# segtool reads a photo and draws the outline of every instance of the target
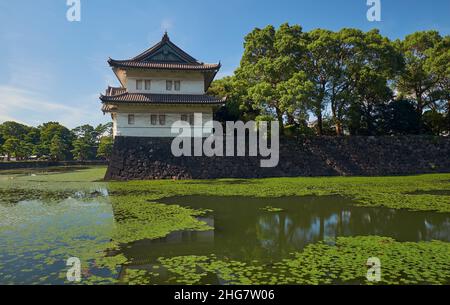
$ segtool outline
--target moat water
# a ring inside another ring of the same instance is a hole
[[[205,231],[184,231],[174,232],[163,238],[152,240],[141,240],[121,246],[119,251],[128,259],[128,263],[120,268],[119,277],[124,277],[128,270],[159,270],[159,275],[153,282],[159,284],[176,283],[176,276],[165,271],[158,261],[160,257],[205,256],[213,255],[220,259],[245,262],[258,261],[264,264],[271,264],[288,257],[294,252],[303,250],[307,245],[323,241],[331,243],[339,237],[363,236],[374,235],[394,238],[398,241],[429,241],[433,240],[450,241],[450,217],[447,213],[419,212],[381,208],[358,207],[351,199],[337,196],[318,196],[266,198],[204,196],[165,197],[156,202],[168,205],[178,205],[195,209],[206,209],[211,210],[199,219],[214,229]],[[60,274],[68,268],[62,258],[71,253],[75,257],[80,248],[87,254],[90,246],[109,242],[116,221],[107,184],[97,183],[93,192],[92,184],[80,185],[80,191],[64,198],[46,198],[46,184],[37,180],[36,185],[27,192],[12,194],[3,189],[4,200],[0,202],[0,284],[64,283]],[[93,273],[108,274],[99,267],[95,267],[91,270],[84,270],[83,276],[89,276]],[[0,176],[0,184],[10,183],[11,176],[24,174],[17,173]],[[216,277],[206,279],[206,283],[220,283]],[[37,196],[26,199],[29,192]]]

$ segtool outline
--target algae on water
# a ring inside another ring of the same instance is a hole
[[[34,172],[32,176],[25,171],[17,173],[0,174],[0,276],[2,284],[19,283],[67,283],[65,275],[67,257],[77,256],[82,260],[84,280],[82,284],[126,283],[131,284],[150,284],[161,281],[163,272],[167,271],[172,275],[171,282],[189,284],[202,283],[213,274],[227,284],[300,284],[365,283],[366,259],[373,256],[379,257],[382,263],[382,284],[449,284],[450,243],[442,241],[420,242],[399,242],[390,238],[370,236],[341,237],[331,243],[316,242],[284,259],[270,263],[235,260],[215,254],[165,257],[158,259],[162,270],[131,268],[131,258],[124,255],[123,249],[138,241],[160,238],[176,231],[205,231],[214,229],[198,218],[212,212],[183,206],[162,204],[155,201],[165,197],[195,195],[273,197],[314,195],[318,196],[338,195],[353,199],[360,206],[437,212],[445,214],[450,212],[450,174],[439,174],[402,177],[341,177],[319,178],[283,178],[238,180],[228,179],[205,181],[154,181],[102,182],[105,167],[96,167],[87,169],[71,169],[67,172]],[[281,208],[268,206],[263,211],[283,215]],[[126,268],[125,277],[119,276]]]

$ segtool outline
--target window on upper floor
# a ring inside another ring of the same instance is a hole
[[[166,115],[159,115],[159,124],[161,125],[165,125],[166,123]]]
[[[157,123],[157,115],[151,115],[151,119],[150,117],[151,121],[151,125],[156,125]]]
[[[145,90],[148,91],[151,89],[151,80],[145,80]]]
[[[173,83],[173,81],[169,80],[167,80],[166,83],[166,90],[168,91],[172,91]]]
[[[179,81],[174,81],[174,90],[176,91],[180,91],[181,87],[181,82]]]
[[[142,90],[143,88],[143,80],[136,80],[136,90]]]
[[[181,121],[186,122],[188,121],[188,115],[184,114],[182,114],[181,117]]]
[[[194,126],[195,121],[194,116],[194,114],[190,114],[189,117],[189,124],[192,126]]]
[[[128,117],[128,124],[130,125],[134,125],[135,123],[135,115],[133,114],[129,114]]]

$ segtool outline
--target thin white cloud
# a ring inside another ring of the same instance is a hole
[[[166,18],[161,21],[161,30],[163,31],[167,31],[171,30],[174,26],[174,23],[172,19]]]
[[[48,100],[48,99],[35,91],[21,89],[13,86],[0,85],[0,123],[8,120],[12,120],[34,126],[50,121],[57,121],[66,126],[72,128],[87,123],[95,124],[106,119],[102,119],[97,94],[81,98],[74,104],[75,106],[70,106]],[[95,100],[97,103],[93,104]]]
[[[154,44],[160,40],[165,31],[169,32],[169,36],[173,29],[174,29],[175,25],[174,19],[170,18],[163,18],[160,23],[160,29],[156,26],[152,27],[154,29],[148,33],[147,36],[147,41],[149,45],[153,45]],[[132,51],[136,53],[136,50]]]

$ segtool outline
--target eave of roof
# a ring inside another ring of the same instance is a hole
[[[132,68],[141,69],[164,70],[179,70],[202,71],[218,71],[221,67],[221,63],[213,64],[193,64],[183,63],[151,62],[127,60],[116,60],[109,58],[108,63],[111,67],[118,68],[125,68],[134,69]]]
[[[113,95],[101,95],[100,100],[105,104],[175,104],[173,105],[179,104],[212,105],[223,104],[227,100],[223,99],[219,99],[206,95],[198,95],[176,94],[151,94],[131,93],[125,92],[125,93]]]

